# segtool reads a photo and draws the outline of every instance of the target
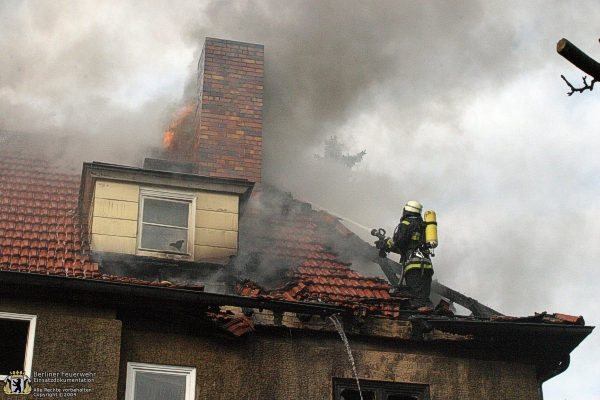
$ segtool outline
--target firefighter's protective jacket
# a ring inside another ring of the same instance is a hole
[[[394,247],[393,251],[398,252],[401,256],[401,262],[404,266],[404,272],[414,268],[432,268],[432,264],[430,258],[419,257],[415,252],[421,244],[424,239],[425,231],[425,223],[420,213],[404,211],[403,215],[398,226],[393,235]]]

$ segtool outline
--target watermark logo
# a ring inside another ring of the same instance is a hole
[[[9,375],[4,379],[4,383],[3,388],[5,394],[13,394],[17,395],[21,394],[26,395],[32,391],[32,387],[30,378],[21,371],[11,371]]]

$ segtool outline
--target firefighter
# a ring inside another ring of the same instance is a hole
[[[422,209],[422,205],[416,201],[408,201],[404,207],[402,216],[393,236],[393,242],[388,241],[387,250],[400,254],[401,258],[400,262],[403,267],[403,275],[410,290],[413,298],[410,306],[414,309],[425,307],[431,308],[432,304],[429,298],[431,288],[433,269],[429,249],[425,241],[425,229],[426,225],[421,215]]]

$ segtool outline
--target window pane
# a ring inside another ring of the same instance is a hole
[[[188,227],[188,223],[189,203],[173,201],[145,198],[144,201],[143,218],[143,222],[153,223],[172,226],[183,227]]]
[[[19,370],[24,370],[26,347],[30,321],[14,320],[0,319],[0,351],[0,373],[4,374],[8,374],[12,371]]]
[[[185,400],[186,377],[181,375],[162,374],[147,372],[137,372],[135,378],[135,391],[134,398],[137,400]]]
[[[142,228],[141,247],[145,249],[149,249],[161,251],[166,251],[178,253],[187,254],[187,244],[188,233],[187,229],[172,228],[166,227],[142,224]]]
[[[341,400],[361,400],[360,394],[358,390],[352,389],[345,389],[341,392],[340,399]],[[365,400],[375,400],[375,393],[374,391],[366,390],[362,390],[362,399]]]
[[[422,384],[377,381],[367,380],[360,380],[360,385],[364,400],[370,399],[377,400],[429,400],[429,386]],[[334,396],[335,400],[349,400],[360,399],[355,380],[348,378],[333,378],[333,382]]]

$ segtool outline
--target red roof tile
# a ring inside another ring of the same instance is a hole
[[[250,331],[254,331],[254,326],[248,318],[244,317],[240,317],[232,320],[226,323],[223,327],[232,333],[236,336],[241,336]]]
[[[563,314],[555,313],[557,314],[553,314],[553,317],[559,320],[574,324],[581,325],[585,325],[584,318],[581,316],[572,316]]]

